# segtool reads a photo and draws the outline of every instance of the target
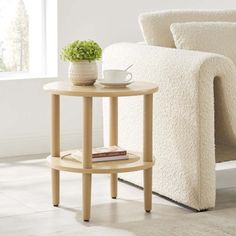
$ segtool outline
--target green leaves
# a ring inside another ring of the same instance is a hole
[[[90,40],[86,41],[83,41],[77,40],[68,45],[61,50],[61,58],[65,61],[77,62],[82,60],[86,60],[91,61],[100,59],[102,54],[102,50],[98,44],[94,41]]]

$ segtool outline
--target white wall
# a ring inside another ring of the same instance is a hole
[[[7,156],[30,154],[35,153],[44,153],[49,152],[50,118],[50,97],[42,89],[44,84],[54,80],[56,80],[43,78],[44,79],[25,79],[0,81],[0,106],[1,110],[0,121],[0,157]],[[81,127],[80,110],[81,100],[68,97],[61,97],[61,118],[62,148],[73,148],[79,146],[81,142]],[[101,133],[102,127],[101,119],[97,119],[94,123],[94,132],[96,137]],[[94,108],[94,113],[99,113],[101,109],[101,104],[99,101],[95,101]],[[96,145],[100,145],[100,139],[94,139]]]
[[[124,41],[142,41],[137,20],[139,13],[152,10],[184,8],[217,9],[236,8],[236,0],[173,0],[101,0],[97,1],[91,0],[58,0],[58,48],[60,49],[66,44],[76,39],[94,39],[103,47],[115,42]],[[42,91],[42,85],[55,79],[40,78],[42,79],[36,79],[0,81],[0,156],[7,156],[47,152],[49,151],[49,107],[50,103],[49,96]],[[80,138],[81,132],[81,100],[68,97],[62,99],[62,147],[66,148],[79,146],[81,142]],[[101,100],[96,99],[94,109],[95,120],[94,125],[94,139],[95,145],[102,145],[102,122],[101,118],[102,108]],[[59,71],[59,78],[66,79],[67,71],[67,63],[59,61],[58,67]]]

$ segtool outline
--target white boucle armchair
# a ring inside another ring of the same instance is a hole
[[[154,97],[154,113],[153,130],[154,134],[153,141],[156,163],[153,170],[153,191],[158,193],[177,202],[198,210],[208,209],[215,206],[215,162],[230,160],[236,159],[236,68],[232,61],[226,57],[216,54],[141,44],[131,43],[117,43],[105,49],[103,57],[103,69],[122,69],[131,64],[135,65],[130,69],[135,80],[148,81],[158,84],[160,90]],[[131,99],[119,98],[119,145],[132,150],[142,149],[142,100],[138,97],[132,97]],[[141,173],[122,174],[119,177],[137,185],[143,186]],[[107,103],[105,99],[104,104],[104,122],[107,123]]]

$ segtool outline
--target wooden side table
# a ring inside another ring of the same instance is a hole
[[[60,178],[60,171],[65,171],[82,173],[83,177],[83,217],[84,221],[89,221],[90,217],[91,199],[91,180],[92,174],[111,174],[111,198],[117,198],[117,174],[123,172],[129,172],[133,171],[144,170],[144,207],[147,212],[150,212],[152,207],[152,169],[154,162],[152,159],[152,127],[153,105],[153,95],[158,89],[157,85],[146,82],[136,82],[125,88],[105,88],[97,83],[95,86],[74,86],[67,82],[62,81],[45,84],[44,89],[51,94],[51,154],[47,159],[51,168],[52,174],[52,201],[54,206],[59,206]],[[129,160],[92,163],[92,101],[93,97],[110,97],[110,145],[118,145],[118,97],[123,96],[136,96],[138,95],[144,95],[144,119],[143,124],[144,128],[143,145],[143,154],[132,153],[128,152]],[[83,141],[82,146],[83,162],[79,162],[62,159],[60,157],[71,152],[69,151],[60,153],[60,95],[69,96],[78,96],[83,97]]]

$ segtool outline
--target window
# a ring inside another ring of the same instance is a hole
[[[50,8],[47,6],[47,2],[50,2],[49,6],[52,7],[52,0],[1,0],[0,3],[0,75],[1,78],[17,77],[40,76],[48,74],[47,65],[48,60],[47,57],[48,53],[47,48],[51,46],[47,44],[52,42],[52,33],[50,33],[50,42],[47,38],[47,32],[55,32],[55,30],[49,30],[50,27],[57,27],[54,25],[49,25],[50,21],[54,23],[53,18],[56,14],[49,12]],[[54,48],[53,52],[50,52],[50,59],[57,60],[56,51],[56,42],[54,41]],[[47,21],[46,13],[49,13],[51,18],[49,23]],[[54,53],[55,57],[52,57],[52,53]],[[56,41],[56,32],[54,38]],[[56,63],[51,62],[54,66]],[[56,67],[54,71],[56,73]]]

